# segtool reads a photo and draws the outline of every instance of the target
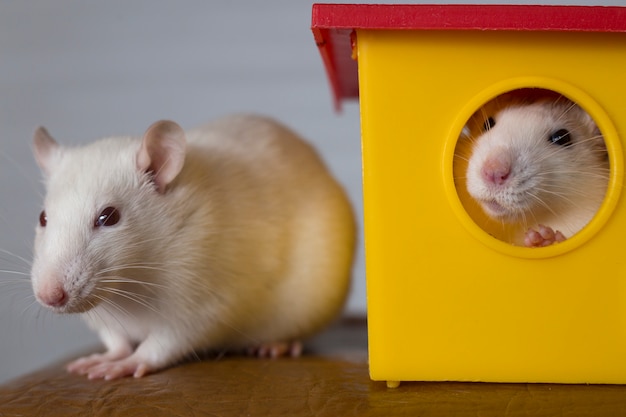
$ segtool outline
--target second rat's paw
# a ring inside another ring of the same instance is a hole
[[[530,228],[526,233],[524,239],[524,243],[526,247],[543,247],[551,245],[555,243],[562,242],[566,240],[565,236],[559,231],[555,231],[551,228],[543,225],[538,225],[537,230]]]
[[[260,358],[277,358],[283,356],[298,357],[301,355],[303,347],[301,341],[293,341],[291,342],[282,342],[266,343],[252,347],[247,350],[248,355]]]

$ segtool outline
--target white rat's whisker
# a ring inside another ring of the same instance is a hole
[[[0,269],[0,273],[4,273],[8,274],[19,275],[29,277],[30,275],[29,273],[25,272],[12,270],[4,269]]]
[[[30,288],[31,284],[31,280],[30,273],[24,271],[13,269],[0,269],[0,283],[9,281],[14,282],[18,282],[27,284]]]
[[[43,196],[41,192],[41,188],[39,185],[39,181],[34,180],[32,175],[24,169],[25,165],[18,163],[16,159],[7,154],[0,149],[0,157],[12,165],[12,172],[17,172],[27,181],[37,197],[38,196],[43,200]]]
[[[148,302],[152,301],[157,303],[161,300],[158,298],[128,290],[119,288],[101,287],[101,290],[107,292],[118,295],[122,296],[128,299],[132,299],[134,301],[145,303],[144,306],[149,307],[153,306]]]
[[[110,306],[127,318],[132,318],[133,316],[130,312],[123,307],[106,296],[102,296],[94,292],[92,295],[94,298],[100,300],[100,305],[108,312],[110,316],[115,318],[120,326],[123,326],[123,324],[120,320],[115,313],[110,311],[109,308]],[[101,317],[97,312],[97,308],[94,308],[95,304],[91,303],[92,307],[89,311],[94,313],[97,316]],[[104,319],[103,322],[107,322]]]
[[[99,299],[101,307],[108,316],[112,318],[120,330],[121,328],[126,337],[130,338],[130,335],[125,324],[122,320],[128,320],[134,318],[131,314],[121,306],[107,298],[94,295],[94,298]],[[112,323],[102,315],[97,307],[93,302],[89,301],[89,303],[92,307],[86,312],[92,321],[98,321],[109,333],[116,333]]]
[[[107,276],[99,278],[100,283],[123,284],[135,285],[149,289],[154,293],[157,290],[164,290],[169,291],[170,287],[167,285],[158,283],[151,281],[146,281],[130,278],[123,276],[113,275],[115,276]],[[187,272],[190,276],[191,279],[186,280],[186,284],[191,286],[195,290],[214,295],[219,297],[219,294],[209,287],[205,280],[200,275]],[[184,301],[193,301],[192,295],[195,294],[195,291],[190,293],[178,293],[178,296],[188,297],[188,300],[182,300]],[[115,272],[117,268],[107,268]],[[118,268],[122,270],[126,268]],[[140,266],[138,269],[142,269]]]
[[[20,317],[21,315],[23,317],[28,315],[30,310],[33,308],[37,309],[38,304],[36,300],[35,300],[24,307],[20,313]]]
[[[138,294],[130,291],[122,290],[116,288],[102,287],[98,289],[100,292],[104,292],[108,293],[124,298],[133,302],[147,309],[165,319],[168,319],[164,314],[153,306],[149,301],[158,301],[158,299],[141,294]],[[112,302],[109,298],[108,302]]]
[[[116,283],[123,284],[123,283],[141,286],[150,288],[169,289],[166,285],[159,284],[152,282],[143,281],[134,279],[126,278],[128,277],[110,276],[112,277],[101,278],[100,281],[102,283]]]
[[[24,264],[25,265],[29,267],[32,266],[32,262],[29,260],[21,256],[9,251],[5,249],[0,248],[0,253],[7,255],[8,255],[12,258],[17,259],[23,262]]]
[[[122,265],[118,266],[107,268],[100,270],[96,275],[98,276],[102,274],[126,270],[144,270],[150,272],[156,271],[163,272],[168,272],[167,268],[145,265]]]

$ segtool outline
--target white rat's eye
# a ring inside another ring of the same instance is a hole
[[[565,129],[560,129],[550,134],[549,141],[554,144],[562,146],[569,146],[572,144],[571,139],[571,135],[569,131]]]
[[[47,223],[47,216],[45,210],[44,210],[40,213],[39,218],[39,223],[41,227],[46,227]]]
[[[488,117],[485,121],[483,125],[483,131],[487,131],[494,127],[496,123],[494,118],[492,117]]]
[[[119,210],[114,207],[106,207],[96,218],[94,223],[94,227],[98,228],[104,226],[112,226],[118,223],[120,219],[120,214]]]

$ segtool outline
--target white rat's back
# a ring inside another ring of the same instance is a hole
[[[204,199],[209,212],[207,216],[228,239],[216,238],[222,255],[234,261],[230,267],[240,270],[232,277],[242,285],[232,295],[244,307],[227,321],[240,330],[239,343],[246,345],[252,339],[267,341],[296,337],[315,331],[338,313],[347,293],[355,242],[355,223],[352,210],[341,186],[334,180],[313,148],[286,128],[268,119],[255,116],[232,116],[188,133],[189,150],[185,169],[177,181],[195,183],[206,192]]]

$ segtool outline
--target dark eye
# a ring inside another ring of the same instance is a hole
[[[94,223],[94,227],[98,228],[104,226],[112,226],[118,223],[120,219],[120,212],[114,207],[106,207],[96,218]]]
[[[483,125],[483,131],[487,131],[494,127],[496,123],[493,117],[490,117],[486,119]]]
[[[47,216],[45,210],[41,212],[39,216],[39,223],[41,227],[46,227],[47,223]]]
[[[568,146],[572,144],[571,140],[571,136],[569,131],[565,129],[559,129],[551,134],[549,138],[549,141],[554,144],[562,146]]]

